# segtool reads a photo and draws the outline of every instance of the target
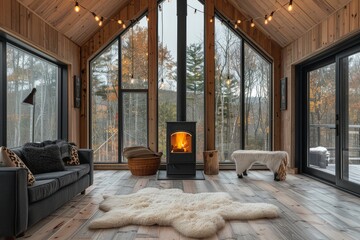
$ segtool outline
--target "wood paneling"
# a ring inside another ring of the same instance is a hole
[[[234,7],[243,14],[240,19],[243,20],[242,25],[249,25],[249,20],[253,18],[259,29],[276,41],[280,46],[284,47],[300,37],[315,25],[319,23],[340,8],[347,4],[350,0],[293,0],[293,12],[287,12],[288,0],[222,0],[223,4],[228,10]],[[74,0],[59,1],[35,0],[17,0],[32,11],[57,30],[79,45],[84,45],[88,39],[98,31],[99,27],[92,14],[84,9],[77,13],[74,10]],[[128,5],[129,0],[78,0],[79,4],[87,8],[88,10],[104,17],[106,22],[118,12],[122,8],[121,16],[125,19],[130,19],[130,14],[139,10],[139,4],[135,5],[130,4],[131,7],[125,9],[124,6]],[[267,25],[264,24],[264,16],[269,14],[276,9],[273,20]],[[239,19],[235,18],[233,20]]]
[[[86,11],[83,7],[77,14],[74,10],[75,2],[72,0],[59,1],[37,0],[17,0],[22,4],[42,18],[46,22],[52,26],[57,30],[79,45],[84,44],[89,37],[93,35],[99,28],[98,23],[95,21],[93,16],[89,11],[93,12],[105,18],[105,22],[109,22],[109,17],[113,16],[123,6],[130,0],[78,0],[79,4],[90,10]]]
[[[359,198],[350,194],[302,175],[288,175],[286,181],[279,182],[273,181],[273,174],[268,171],[250,171],[248,178],[238,179],[235,171],[221,171],[218,175],[210,176],[206,175],[204,181],[192,180],[157,181],[155,176],[135,177],[128,171],[111,171],[95,171],[94,185],[89,187],[84,195],[78,195],[56,211],[27,230],[21,239],[104,239],[108,240],[127,239],[146,239],[150,240],[189,239],[181,235],[172,227],[155,225],[151,226],[131,225],[119,228],[89,230],[89,223],[103,216],[104,212],[99,209],[99,205],[103,200],[103,195],[121,195],[130,194],[147,187],[153,187],[161,189],[178,188],[188,193],[219,192],[227,192],[235,201],[248,203],[255,202],[271,203],[279,207],[280,218],[242,221],[226,221],[225,226],[207,240],[236,239],[251,239],[256,240],[261,239],[292,240],[315,239],[358,239],[360,235],[360,226],[359,217],[360,211]]]
[[[148,102],[149,110],[148,108],[149,118],[148,128],[149,130],[149,146],[152,150],[157,151],[158,149],[157,143],[158,135],[157,127],[158,125],[158,119],[157,115],[158,111],[158,97],[157,92],[158,84],[158,58],[157,49],[158,45],[157,34],[157,0],[149,0],[149,15],[148,13],[149,20],[148,42],[149,52],[148,57],[149,63],[149,80],[149,91]]]
[[[215,38],[215,22],[214,15],[215,9],[214,0],[208,0],[205,5],[205,83],[205,99],[206,97],[205,106],[205,142],[206,150],[215,150]],[[212,19],[212,22],[209,20]]]
[[[344,7],[350,0],[317,0],[319,1],[309,0],[293,0],[293,9],[291,12],[287,11],[288,0],[239,0],[224,0],[225,4],[227,1],[233,4],[236,8],[245,15],[240,20],[248,20],[241,23],[249,25],[249,20],[253,18],[259,29],[260,29],[283,47],[287,45],[300,37],[315,26],[317,24],[321,22],[340,8]],[[274,9],[276,11],[273,16],[273,20],[269,24],[265,25],[264,21],[265,19],[265,15],[269,15]]]
[[[66,37],[21,4],[15,0],[0,0],[0,30],[51,56],[68,65],[68,94],[69,92],[68,101],[69,116],[68,121],[69,131],[68,135],[71,142],[79,143],[80,136],[79,125],[79,110],[73,107],[73,75],[80,75],[80,47]]]
[[[359,23],[360,4],[358,0],[352,0],[345,6],[340,9],[297,39],[282,50],[282,75],[288,77],[288,110],[283,112],[282,113],[281,130],[282,128],[282,139],[283,139],[281,148],[289,152],[291,160],[291,165],[294,166],[294,156],[296,143],[295,138],[295,97],[296,93],[295,78],[295,65],[323,51],[337,43],[360,32]],[[335,3],[337,1],[331,1]]]

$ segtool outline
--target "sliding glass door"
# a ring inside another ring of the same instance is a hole
[[[303,87],[303,91],[300,95],[306,96],[306,107],[301,105],[301,97],[298,98],[298,105],[302,112],[306,115],[302,126],[308,130],[303,133],[299,133],[306,143],[302,148],[302,168],[303,172],[307,173],[333,183],[341,187],[360,194],[360,47],[355,47],[332,55],[317,62],[311,62],[303,67],[301,72],[304,82],[300,83]]]
[[[336,135],[335,127],[336,103],[335,94],[336,87],[335,74],[335,63],[333,62],[327,63],[327,62],[307,72],[308,84],[308,103],[307,101],[308,109],[308,144],[307,148],[308,152],[307,163],[307,167],[318,170],[331,175],[335,175],[336,158],[335,153],[336,146],[335,141],[335,133]]]
[[[356,49],[345,53],[339,56],[337,61],[339,66],[339,101],[339,116],[341,117],[339,123],[340,132],[339,136],[340,156],[341,162],[339,168],[338,184],[348,188],[353,191],[359,191],[360,183],[360,49]]]

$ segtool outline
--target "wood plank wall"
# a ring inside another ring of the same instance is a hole
[[[322,22],[314,27],[301,37],[287,46],[282,51],[282,76],[288,77],[288,109],[282,112],[281,123],[282,134],[281,138],[283,139],[281,148],[289,152],[291,160],[291,166],[295,167],[295,156],[294,158],[296,144],[295,137],[295,97],[296,93],[295,78],[295,65],[319,53],[324,51],[328,48],[360,32],[360,22],[359,18],[360,8],[359,0],[352,0],[344,7],[340,9]]]
[[[281,74],[281,47],[262,32],[256,28],[250,28],[246,24],[242,24],[238,29],[245,34],[274,61],[273,68],[273,134],[273,149],[277,150],[281,149],[281,131],[280,127],[281,121],[281,117],[279,103],[279,82]],[[206,49],[205,54],[206,58],[205,62],[206,72],[206,106],[207,110],[206,123],[206,149],[214,149],[215,145],[214,102],[213,98],[214,94],[214,77],[212,76],[215,70],[214,59],[214,20],[212,24],[206,19],[205,33],[208,37],[205,41]],[[83,102],[88,102],[87,89],[89,81],[88,70],[89,64],[89,60],[93,57],[100,51],[119,34],[123,31],[115,22],[108,22],[93,36],[81,47],[81,66],[83,85]],[[149,36],[149,125],[149,143],[151,148],[156,150],[157,136],[157,71],[157,57],[156,53],[157,45],[156,36]],[[131,0],[114,18],[127,19],[132,19],[138,17],[149,8],[152,9],[157,9],[156,0],[146,1],[142,0],[138,1]],[[210,0],[205,2],[205,11],[212,17],[215,10],[216,9],[224,16],[230,19],[246,18],[233,8],[227,0]],[[81,145],[85,147],[89,144],[88,136],[88,106],[83,106],[81,110]],[[155,35],[157,22],[156,17],[157,11],[151,11],[149,14],[150,19],[149,24],[149,34]]]
[[[80,110],[74,108],[73,93],[73,75],[80,75],[80,47],[67,38],[52,27],[35,14],[30,11],[16,0],[0,0],[0,30],[24,42],[28,45],[33,47],[51,56],[68,65],[68,90],[69,94],[68,99],[69,104],[68,105],[68,124],[69,130],[68,132],[69,140],[78,144],[80,143],[80,132],[79,123]]]

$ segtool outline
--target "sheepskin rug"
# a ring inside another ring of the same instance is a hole
[[[204,238],[214,235],[217,231],[225,226],[225,220],[249,220],[263,218],[273,218],[278,217],[279,210],[275,205],[264,203],[242,203],[232,200],[229,194],[224,192],[210,193],[199,193],[195,194],[189,193],[185,193],[180,189],[170,189],[144,188],[135,193],[127,195],[104,196],[104,200],[100,205],[100,209],[106,212],[103,217],[93,220],[88,227],[92,229],[103,228],[115,228],[133,224],[138,225],[160,225],[173,227],[184,236],[195,238]]]

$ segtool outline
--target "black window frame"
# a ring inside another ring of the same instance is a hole
[[[119,89],[118,93],[119,97],[118,104],[118,112],[119,116],[118,121],[118,162],[115,164],[128,164],[122,160],[123,158],[121,150],[123,149],[123,127],[124,121],[122,112],[123,110],[123,93],[145,93],[147,101],[146,103],[147,115],[147,146],[149,142],[149,110],[148,112],[149,106],[149,86],[143,89],[139,89],[123,88],[122,83],[122,69],[121,58],[122,54],[121,49],[121,44],[122,42],[121,37],[129,31],[131,30],[131,28],[147,15],[147,11],[131,22],[132,23],[128,25],[124,31],[123,31],[115,37],[94,56],[88,61],[89,77],[89,87],[88,92],[89,96],[89,106],[93,106],[92,105],[92,99],[91,95],[92,85],[92,76],[91,74],[92,70],[91,63],[98,57],[102,54],[112,45],[118,40],[118,83]],[[89,107],[89,134],[88,143],[90,148],[92,148],[92,112],[91,107]],[[94,164],[113,164],[116,162],[96,162],[95,160]]]
[[[274,72],[273,67],[274,69],[273,59],[248,38],[247,36],[238,29],[235,29],[233,25],[229,20],[217,10],[215,8],[215,17],[217,18],[225,25],[236,35],[241,39],[241,75],[240,92],[241,90],[240,97],[240,123],[241,121],[240,128],[240,148],[245,150],[245,133],[244,135],[245,129],[245,108],[243,107],[245,103],[245,53],[245,43],[259,54],[264,60],[270,64],[270,75],[271,77],[269,85],[270,96],[269,107],[270,112],[269,117],[269,126],[270,142],[269,147],[271,151],[273,148],[273,114],[274,110],[273,103],[273,96],[274,96],[273,92],[274,78],[273,74]],[[224,165],[235,164],[233,163],[219,163]],[[215,33],[216,35],[216,28]]]
[[[0,99],[1,102],[0,107],[0,127],[0,145],[5,146],[7,145],[7,74],[7,57],[6,59],[7,45],[9,44],[25,52],[30,55],[40,58],[46,61],[56,65],[58,69],[58,115],[59,120],[57,128],[57,138],[59,139],[68,140],[68,69],[67,65],[53,57],[45,53],[10,35],[0,31],[0,69],[2,74],[0,76],[0,93],[2,93]]]

